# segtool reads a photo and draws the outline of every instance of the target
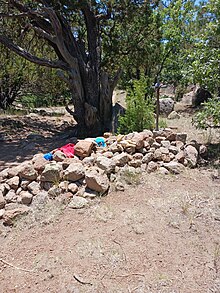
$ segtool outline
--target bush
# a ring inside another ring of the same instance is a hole
[[[118,132],[123,134],[135,131],[141,131],[144,129],[153,129],[155,124],[154,113],[154,104],[152,99],[150,96],[150,88],[148,80],[144,76],[139,80],[134,80],[132,84],[132,88],[128,89],[128,94],[126,98],[127,108],[125,115],[119,118],[119,128]]]
[[[198,128],[205,129],[210,128],[208,127],[215,128],[220,127],[220,102],[219,98],[215,98],[209,100],[203,104],[203,108],[196,114],[192,122]]]

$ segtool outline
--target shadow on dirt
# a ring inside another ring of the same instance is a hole
[[[75,130],[74,125],[70,126],[69,122],[62,120],[57,124],[54,119],[47,120],[39,117],[33,119],[29,117],[17,117],[11,118],[7,117],[0,119],[0,171],[9,166],[15,166],[24,161],[32,158],[34,154],[41,153],[46,153],[69,142],[74,142]]]

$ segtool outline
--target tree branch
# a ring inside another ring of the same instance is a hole
[[[37,64],[48,67],[53,68],[59,68],[65,70],[67,70],[68,66],[63,62],[59,60],[55,61],[51,61],[46,59],[40,58],[31,54],[22,48],[15,44],[8,38],[2,35],[0,35],[0,43],[4,44],[5,46],[17,54],[31,62]]]

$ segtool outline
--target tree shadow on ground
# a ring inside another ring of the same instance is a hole
[[[32,158],[35,154],[40,153],[46,153],[67,143],[76,141],[76,137],[74,139],[75,129],[74,125],[70,126],[70,124],[63,121],[60,125],[56,125],[53,120],[44,120],[39,117],[36,119],[27,119],[27,117],[15,118],[17,119],[5,118],[0,120],[0,171],[10,166],[15,166],[24,161]]]

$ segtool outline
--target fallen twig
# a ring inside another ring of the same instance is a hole
[[[79,283],[84,285],[88,285],[92,286],[93,284],[89,282],[86,282],[82,280],[80,280],[78,276],[74,275],[73,274],[74,279],[79,282]]]
[[[5,259],[0,258],[0,262],[4,263],[5,264],[18,270],[20,270],[26,272],[34,272],[34,270],[30,270],[18,267],[4,260]]]
[[[125,253],[122,246],[118,241],[114,240],[113,241],[113,242],[120,246],[121,249],[124,257],[124,261],[127,262],[126,254]]]

